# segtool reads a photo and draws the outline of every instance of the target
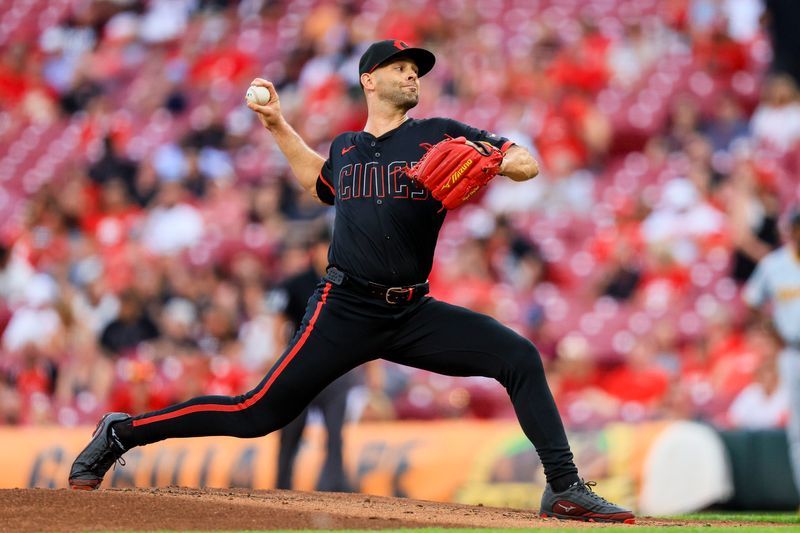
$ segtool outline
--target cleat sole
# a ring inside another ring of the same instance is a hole
[[[614,523],[635,524],[635,517],[624,519],[606,519],[594,517],[587,517],[568,515],[562,515],[555,513],[540,512],[540,518],[555,518],[559,520],[568,520],[599,523]]]
[[[72,490],[81,490],[88,491],[95,490],[100,484],[102,480],[95,480],[73,479],[69,479],[69,485]]]

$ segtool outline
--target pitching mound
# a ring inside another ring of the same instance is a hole
[[[390,529],[432,527],[451,528],[506,528],[563,527],[567,524],[554,519],[541,519],[533,511],[450,504],[358,494],[328,493],[310,493],[290,491],[250,491],[242,489],[196,489],[171,487],[156,489],[114,489],[91,492],[65,490],[29,489],[0,490],[0,531],[30,532],[35,531],[57,531],[61,532],[109,530],[143,531],[152,530],[256,530],[301,529],[331,530],[340,529]],[[639,518],[637,524],[672,526],[694,524],[688,521]],[[603,525],[568,522],[569,527],[595,527]]]

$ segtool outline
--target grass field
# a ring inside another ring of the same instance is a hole
[[[701,513],[677,516],[673,518],[692,520],[707,520],[710,522],[731,521],[744,522],[764,522],[788,524],[796,524],[800,529],[800,513],[786,512],[762,512],[760,513]]]

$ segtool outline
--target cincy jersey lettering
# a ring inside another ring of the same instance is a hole
[[[402,170],[409,164],[404,161],[396,161],[385,165],[374,161],[369,162],[349,164],[342,167],[339,174],[337,192],[340,200],[365,199],[374,197],[416,200],[426,200],[429,195],[429,191],[406,175]]]

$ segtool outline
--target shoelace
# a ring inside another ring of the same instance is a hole
[[[126,451],[112,429],[109,440],[111,444],[92,464],[93,466],[106,461],[109,455],[116,456],[114,459],[113,469],[115,470],[117,463],[122,467],[126,466],[126,462],[122,455]]]
[[[592,480],[586,481],[582,479],[580,482],[576,482],[576,485],[579,485],[585,488],[586,492],[594,499],[610,505],[614,505],[613,504],[595,492],[594,493],[593,487],[597,486],[597,482]]]
[[[110,448],[103,453],[93,462],[92,461],[91,467],[95,466],[106,461],[109,455],[117,455],[117,452],[116,452]],[[114,460],[113,468],[115,469],[117,463],[121,466],[125,466],[126,462],[124,458],[119,454]]]
[[[119,439],[112,426],[110,433],[112,443],[112,447],[116,445],[120,451],[124,454],[126,450]],[[115,459],[114,469],[116,468],[116,464],[118,464],[123,468],[126,464],[126,460],[120,455]]]

